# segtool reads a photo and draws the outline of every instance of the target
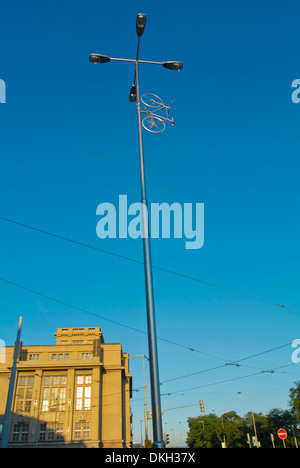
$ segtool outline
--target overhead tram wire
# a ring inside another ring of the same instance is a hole
[[[194,375],[225,367],[226,366],[235,365],[239,367],[241,366],[238,362],[244,361],[267,353],[292,345],[289,343],[272,348],[240,359],[235,361],[227,361],[222,357],[210,354],[184,345],[164,338],[158,337],[159,340],[184,348],[190,351],[196,352],[216,359],[222,360],[225,364],[218,366],[203,370],[197,372],[172,379],[170,380],[176,380],[180,378],[188,377]],[[52,297],[47,294],[39,292],[35,290],[21,285],[3,278],[0,278],[2,282],[19,288],[26,291],[45,298],[52,301],[62,305],[87,314],[101,319],[109,322],[126,328],[139,333],[146,335],[146,332],[136,328],[130,326],[123,323],[119,322],[89,311],[83,308],[73,305],[69,303]],[[270,371],[262,371],[261,369],[260,373]],[[281,366],[284,367],[289,367],[287,366]],[[166,381],[161,383],[166,383]]]
[[[70,308],[76,310],[112,323],[142,334],[147,335],[147,332],[133,327],[123,323],[119,322],[89,311],[85,309],[53,297],[49,295],[35,290],[4,278],[0,278],[2,282],[16,287],[36,295],[40,296],[57,303]],[[157,337],[162,341],[166,342],[185,349],[190,351],[205,355],[210,357],[224,361],[224,358],[195,349],[168,339]]]
[[[0,281],[20,288],[24,290],[53,301],[60,304],[101,319],[126,328],[139,333],[146,335],[146,332],[116,321],[107,318],[95,313],[90,312],[85,309],[70,304],[64,301],[59,300],[43,293],[38,292],[30,288],[22,286],[18,284],[0,277]],[[224,383],[254,376],[261,375],[268,372],[272,373],[276,372],[280,369],[291,366],[291,364],[282,366],[265,371],[266,370],[261,370],[252,374],[245,375],[203,385],[171,392],[172,395],[185,391],[189,391],[205,387]],[[232,362],[206,369],[196,372],[195,373],[177,377],[161,382],[162,386],[170,381],[174,381],[195,375],[204,373],[222,368],[230,364],[236,365],[239,361]],[[190,350],[212,357],[225,361],[224,359],[183,345],[163,338],[157,337],[160,340]],[[256,354],[246,357],[240,359],[241,362],[282,348],[291,345],[291,343],[286,343],[288,344],[278,346]],[[239,365],[240,367],[244,365]]]
[[[278,307],[286,309],[291,311],[300,312],[299,309],[292,308],[282,304],[277,303],[273,301],[255,296],[233,289],[213,283],[202,280],[186,274],[181,273],[165,268],[153,265],[152,264],[152,268],[169,274],[203,284],[212,287],[229,292],[243,296],[251,299],[269,304]],[[115,253],[104,249],[99,248],[83,242],[79,241],[57,234],[38,228],[7,218],[0,216],[0,220],[13,224],[62,240],[87,248],[119,258],[139,264],[143,266],[145,262],[134,259],[134,258]]]

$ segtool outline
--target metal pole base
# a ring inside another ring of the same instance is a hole
[[[164,441],[157,441],[152,443],[152,448],[156,448],[161,449],[165,448],[165,444]]]

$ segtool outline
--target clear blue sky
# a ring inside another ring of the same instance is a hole
[[[155,239],[152,243],[153,265],[286,306],[291,310],[154,269],[154,288],[158,337],[176,342],[176,346],[158,339],[160,374],[162,393],[162,409],[192,404],[204,399],[206,412],[234,410],[242,416],[250,409],[248,395],[237,395],[237,391],[250,392],[254,410],[264,413],[275,407],[287,409],[289,388],[300,378],[300,364],[279,369],[272,374],[260,371],[291,365],[291,345],[241,362],[239,367],[224,364],[288,344],[300,337],[299,260],[299,140],[300,106],[291,101],[292,81],[300,77],[299,56],[299,3],[295,1],[258,2],[197,2],[159,1],[87,2],[17,2],[1,5],[0,78],[6,82],[6,104],[0,104],[1,203],[0,216],[143,262],[142,240],[99,239],[96,235],[96,206],[103,202],[117,203],[120,194],[127,194],[130,203],[140,201],[136,107],[127,100],[134,73],[133,64],[115,62],[96,66],[88,61],[89,53],[96,52],[117,57],[134,58],[136,51],[135,17],[139,11],[147,15],[146,29],[141,41],[140,58],[146,60],[181,60],[184,64],[182,72],[176,73],[157,66],[140,66],[141,93],[156,93],[167,103],[174,99],[172,114],[177,124],[159,135],[144,133],[144,143],[148,198],[150,202],[205,203],[205,244],[200,250],[186,250],[181,239]],[[23,316],[22,341],[26,344],[51,344],[57,327],[101,326],[106,342],[120,342],[130,355],[148,354],[146,335],[110,322],[104,318],[146,331],[143,265],[92,250],[0,220],[1,269],[0,277],[83,309],[95,316],[75,310],[1,281],[0,337],[9,345],[14,343],[19,315]],[[197,406],[165,413],[164,422],[183,422],[175,426],[178,437],[187,429],[186,418],[200,414]],[[140,421],[143,417],[143,392],[133,392],[134,440],[140,441]],[[143,386],[142,359],[132,359],[133,389]]]

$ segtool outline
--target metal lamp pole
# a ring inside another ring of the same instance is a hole
[[[89,60],[93,63],[106,63],[112,61],[116,61],[131,62],[135,63],[135,72],[134,83],[130,91],[129,98],[130,102],[137,102],[138,132],[140,167],[141,191],[142,198],[141,203],[141,207],[143,234],[143,240],[144,262],[146,294],[147,314],[148,338],[150,369],[151,392],[153,435],[153,448],[165,448],[163,437],[159,381],[158,360],[154,302],[152,268],[150,241],[149,230],[149,221],[147,203],[145,176],[143,143],[141,113],[139,77],[139,63],[143,63],[161,65],[168,69],[180,71],[183,66],[181,62],[168,61],[164,62],[144,61],[138,59],[140,42],[140,39],[144,31],[146,23],[146,15],[139,13],[136,18],[136,30],[138,37],[138,41],[136,59],[131,59],[113,58],[98,54],[90,54]]]
[[[128,356],[131,358],[142,357],[143,359],[143,367],[144,385],[144,416],[145,434],[145,441],[148,440],[148,427],[147,408],[146,387],[145,368],[145,357],[148,361],[149,360],[147,356],[143,355],[139,355],[135,356]]]
[[[251,399],[250,392],[236,392],[239,394],[248,394],[249,396],[251,410],[252,414],[253,424],[255,436],[256,444],[256,448],[259,448],[259,445],[257,433],[255,419],[252,404]]]
[[[13,361],[11,369],[9,384],[5,413],[4,417],[2,435],[0,443],[0,448],[7,448],[8,446],[9,434],[10,430],[11,414],[13,398],[15,382],[17,370],[17,363],[20,345],[20,340],[23,318],[24,317],[19,317],[19,320],[17,336],[14,348]]]

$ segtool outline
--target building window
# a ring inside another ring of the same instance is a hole
[[[39,436],[39,440],[42,441],[46,439],[46,423],[41,423],[40,425]]]
[[[29,425],[28,423],[24,424],[14,424],[13,429],[12,441],[16,442],[20,441],[24,442],[28,441]]]
[[[21,413],[25,412],[27,413],[31,411],[32,398],[34,381],[34,377],[32,376],[27,377],[21,376],[19,379],[16,395],[16,411],[17,413]]]
[[[75,422],[74,435],[74,437],[76,440],[81,439],[81,422]]]
[[[50,441],[59,440],[63,440],[63,423],[41,423],[39,433],[39,440],[42,441],[46,440]]]
[[[88,439],[90,436],[90,423],[88,422],[83,422],[82,427],[83,425],[83,439]]]
[[[53,424],[49,424],[48,427],[48,440],[54,440],[55,432],[55,425]]]
[[[92,353],[82,353],[82,359],[91,359],[92,357]]]
[[[22,424],[21,427],[21,441],[26,442],[24,441],[28,441],[29,426],[28,422],[27,424]]]
[[[13,434],[12,439],[14,442],[19,441],[20,429],[20,424],[14,424],[13,429]]]
[[[58,353],[60,354],[52,354],[51,356],[51,360],[55,360],[59,359],[57,360],[69,359],[69,355],[67,352],[65,355],[62,353]]]
[[[74,439],[79,440],[88,439],[90,436],[90,423],[88,422],[75,422],[74,433]]]
[[[49,388],[45,388],[43,389],[42,400],[42,412],[45,412],[49,410],[49,394],[50,396]]]
[[[34,378],[33,376],[31,377],[27,377],[27,386],[33,386],[34,384]]]
[[[29,360],[39,360],[39,354],[30,354],[29,356]]]
[[[78,375],[76,381],[77,386],[76,384],[75,394],[76,396],[75,409],[79,411],[84,410],[90,410],[91,408],[91,375]]]
[[[20,377],[19,382],[19,386],[25,386],[26,384],[26,377]]]
[[[67,377],[64,375],[57,375],[53,376],[44,376],[44,385],[42,393],[42,412],[53,411],[51,412],[60,411],[65,411],[66,403],[66,391]]]
[[[56,436],[57,440],[63,440],[63,423],[57,423],[56,428]]]

